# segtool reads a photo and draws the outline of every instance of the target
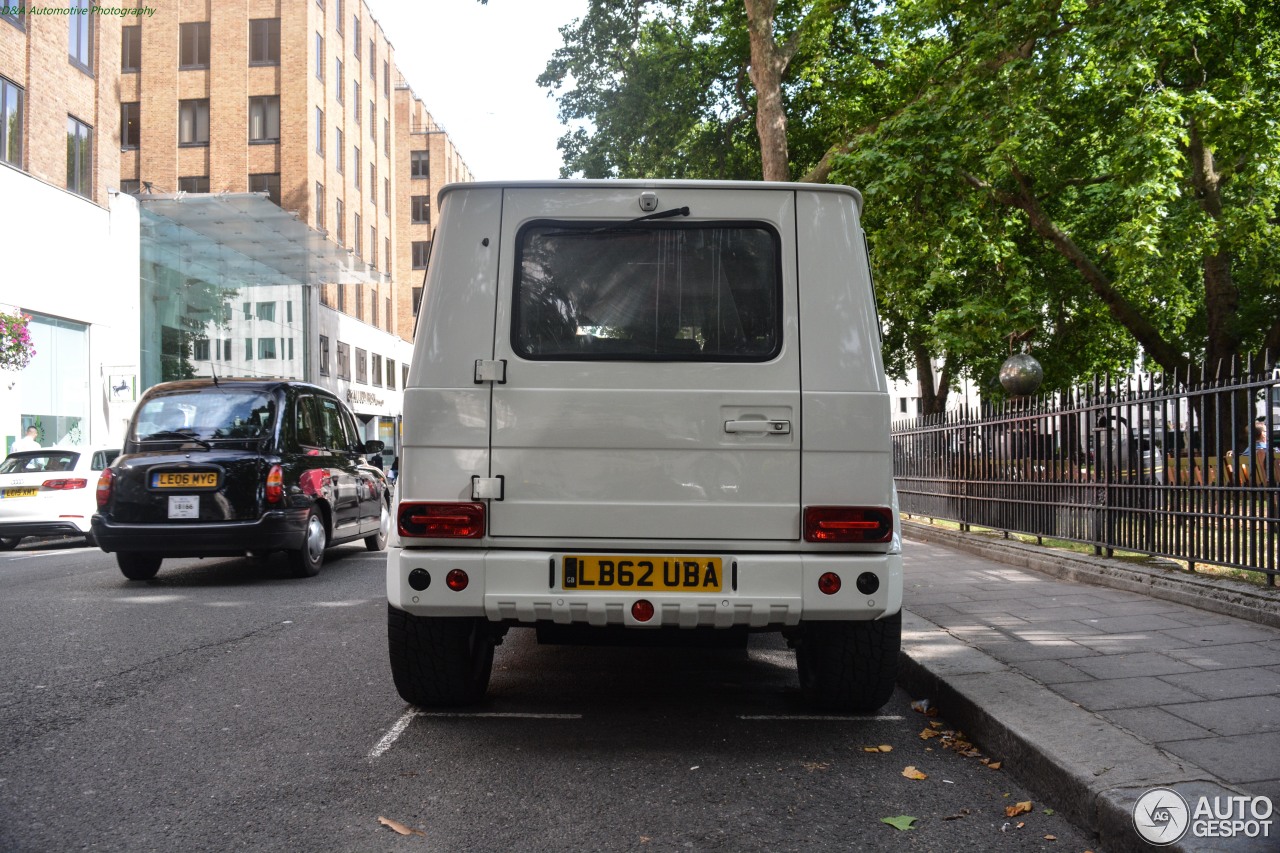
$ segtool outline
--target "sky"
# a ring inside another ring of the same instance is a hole
[[[396,64],[416,95],[447,132],[477,181],[558,178],[562,159],[555,143],[567,130],[557,119],[557,102],[535,83],[554,51],[563,44],[558,29],[585,13],[589,0],[490,0],[486,6],[475,0],[365,0],[394,47]]]

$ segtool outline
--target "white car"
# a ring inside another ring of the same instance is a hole
[[[96,509],[95,491],[101,471],[108,467],[120,452],[118,448],[76,447],[53,447],[12,453],[0,465],[0,550],[10,550],[16,547],[24,536],[89,535],[91,519]]]

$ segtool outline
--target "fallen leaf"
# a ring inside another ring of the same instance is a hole
[[[935,728],[941,728],[944,724],[941,722],[932,720],[927,722],[929,726]]]
[[[1021,801],[1012,806],[1006,807],[1005,811],[1006,817],[1014,817],[1023,814],[1031,813],[1032,807],[1032,801]]]
[[[1049,834],[1050,835],[1045,835],[1043,839],[1051,841],[1056,841],[1057,837],[1055,835]]]
[[[828,770],[831,764],[824,762],[803,762],[802,765],[807,771],[812,772],[816,770]]]
[[[915,829],[912,825],[917,819],[916,817],[901,815],[901,816],[881,818],[880,821],[892,826],[901,831]]]
[[[652,839],[648,836],[641,835],[639,839],[641,844],[647,844]]]
[[[878,747],[864,747],[862,751],[869,753],[879,753],[880,751]]]
[[[925,740],[942,736],[940,732],[930,729],[926,729],[920,732],[919,737]]]
[[[992,770],[998,770],[1002,767],[1002,762],[995,761],[997,762],[989,762],[987,765],[988,768]]]
[[[969,809],[966,808],[961,810],[956,814],[944,817],[943,820],[948,821],[962,819],[971,813]]]
[[[1025,827],[1025,822],[1019,822],[1015,825],[1017,829],[1021,829]]]
[[[892,752],[894,748],[890,745],[879,745],[877,748],[879,752],[884,753]]]
[[[901,775],[906,778],[916,780],[923,780],[928,778],[927,775],[920,771],[914,766],[908,766],[902,771]]]
[[[377,819],[380,824],[386,826],[401,835],[407,836],[411,835],[426,836],[425,832],[419,829],[409,827],[395,820],[380,816]]]
[[[1053,809],[1049,808],[1045,808],[1042,813],[1046,815],[1052,816],[1055,813]]]

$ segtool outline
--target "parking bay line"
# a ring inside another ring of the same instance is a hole
[[[453,718],[464,719],[485,718],[514,719],[558,719],[562,720],[581,719],[581,714],[532,713],[512,712],[427,712],[414,710],[405,713],[387,732],[372,749],[368,756],[370,760],[377,759],[391,748],[415,717]]]

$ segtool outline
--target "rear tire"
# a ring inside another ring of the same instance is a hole
[[[116,558],[119,569],[128,580],[141,581],[149,580],[155,577],[162,563],[162,557],[132,552],[117,552]]]
[[[368,551],[379,552],[385,550],[389,536],[391,516],[388,504],[384,499],[381,506],[378,532],[365,538],[364,542]]]
[[[495,638],[486,619],[467,617],[427,617],[415,616],[388,606],[389,657],[395,685],[400,696],[412,704],[422,707],[458,706],[476,704],[484,698],[492,670]]]
[[[301,547],[287,552],[292,575],[299,578],[313,577],[318,574],[323,563],[325,550],[328,542],[328,535],[322,514],[314,506],[308,513],[305,525],[305,537]]]
[[[890,698],[894,690],[901,642],[901,612],[890,617],[872,621],[815,621],[805,623],[797,645],[797,665],[802,693],[808,703],[827,710],[864,713],[879,710]]]
[[[0,551],[6,551],[15,549],[21,541],[22,537],[0,537]]]

